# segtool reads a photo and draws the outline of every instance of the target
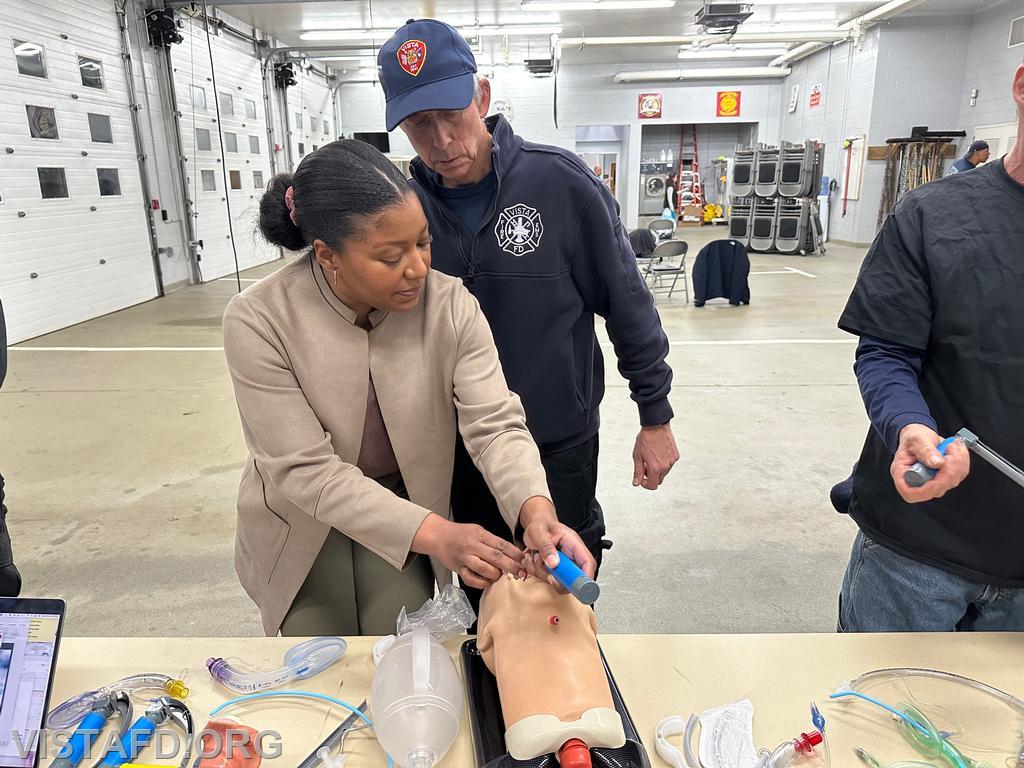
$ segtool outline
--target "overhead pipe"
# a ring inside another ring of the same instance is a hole
[[[608,46],[676,46],[693,45],[697,47],[705,47],[716,44],[731,43],[836,42],[847,39],[850,35],[849,30],[831,28],[827,29],[795,32],[740,32],[728,38],[717,35],[647,36],[635,36],[559,38],[555,44],[558,52],[567,47]]]
[[[832,44],[828,42],[808,42],[795,47],[787,52],[770,61],[768,66],[773,67],[779,67],[785,64],[800,60]]]
[[[617,73],[612,80],[617,83],[624,83],[648,81],[685,81],[715,79],[757,79],[782,78],[790,74],[791,70],[786,67],[779,67],[768,66],[760,67],[713,68],[682,70],[684,69],[626,71]]]

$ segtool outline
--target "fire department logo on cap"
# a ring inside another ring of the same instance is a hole
[[[522,256],[533,252],[538,248],[543,232],[543,226],[539,211],[522,203],[506,208],[499,216],[495,229],[495,233],[499,245],[503,251],[515,256]]]
[[[398,49],[397,56],[400,67],[409,74],[415,77],[420,73],[424,64],[427,51],[425,42],[418,40],[409,40],[401,45]]]

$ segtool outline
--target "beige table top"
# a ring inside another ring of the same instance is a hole
[[[886,763],[914,756],[885,714],[870,705],[829,703],[826,696],[840,683],[874,668],[908,666],[942,669],[978,679],[1020,696],[1024,695],[1024,634],[976,634],[928,635],[603,635],[600,642],[645,744],[653,766],[665,766],[654,751],[654,727],[667,714],[688,714],[746,697],[755,705],[754,740],[759,747],[772,747],[809,729],[809,702],[817,701],[828,722],[834,767],[861,766],[851,748],[864,745]],[[61,645],[51,707],[80,691],[105,685],[130,673],[153,672],[177,675],[184,669],[191,692],[187,700],[200,728],[206,724],[210,710],[233,695],[213,681],[205,667],[207,656],[239,657],[255,665],[276,667],[296,638],[134,638],[64,638]],[[295,767],[346,715],[328,704],[281,700],[241,704],[225,713],[258,730],[276,730],[282,734],[282,757],[264,764]],[[320,675],[292,687],[333,695],[356,705],[368,696],[373,669],[370,653],[374,638],[352,638],[344,659]],[[382,751],[366,732],[359,732],[346,741],[349,768],[386,765]],[[474,759],[468,720],[464,719],[459,739],[439,768],[474,768]],[[140,762],[172,765],[173,761],[149,760],[144,752]],[[990,756],[975,755],[1003,768],[1005,757],[997,762]],[[461,641],[451,641],[448,645],[456,654]]]

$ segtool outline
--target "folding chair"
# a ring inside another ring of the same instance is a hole
[[[686,260],[688,245],[685,241],[677,240],[671,240],[658,245],[651,255],[647,273],[645,277],[650,278],[649,284],[651,288],[652,295],[656,296],[659,291],[665,292],[670,299],[681,276],[683,280],[683,288],[686,298],[686,304],[690,301],[687,275]],[[671,282],[667,287],[662,283],[671,277]],[[678,262],[672,262],[678,256]]]
[[[676,226],[675,222],[665,219],[657,219],[652,221],[648,224],[648,228],[655,236],[659,241],[668,240],[674,236]]]

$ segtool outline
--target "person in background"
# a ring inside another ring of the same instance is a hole
[[[860,337],[854,368],[871,423],[854,475],[848,510],[859,528],[840,594],[839,630],[863,632],[985,630],[1024,631],[1024,562],[1020,545],[1024,538],[1024,491],[984,461],[972,459],[963,444],[954,441],[943,457],[936,448],[942,438],[967,427],[1018,467],[1024,465],[1024,301],[1024,264],[1019,247],[1024,240],[1024,63],[1013,76],[1012,93],[1018,112],[1018,140],[1009,154],[970,173],[944,178],[909,192],[886,219],[865,260],[838,327]],[[938,471],[934,478],[917,489],[906,484],[904,473],[918,461]],[[834,501],[840,510],[847,504],[844,489],[837,487]]]
[[[7,597],[16,597],[20,593],[22,581],[21,576],[13,561],[12,545],[7,525],[7,508],[4,503],[5,499],[5,481],[0,473],[0,596]],[[3,310],[2,300],[0,300],[0,387],[2,387],[7,371],[7,342],[5,316]]]
[[[400,170],[372,146],[357,140],[334,141],[305,156],[294,173],[274,176],[260,202],[260,229],[269,242],[304,255],[231,299],[224,316],[224,346],[249,455],[238,492],[235,566],[243,586],[260,608],[266,634],[305,635],[389,634],[402,607],[415,610],[456,572],[464,584],[483,589],[505,573],[549,577],[539,562],[508,541],[519,527],[525,545],[541,553],[547,565],[558,565],[558,547],[593,575],[597,566],[577,534],[557,520],[536,446],[527,429],[521,403],[506,384],[489,329],[477,302],[457,279],[431,271],[431,237],[421,205]],[[505,538],[487,532],[471,518],[451,523],[449,504],[456,430],[501,506]]]
[[[970,145],[965,155],[952,163],[947,175],[952,175],[973,169],[979,165],[988,161],[990,153],[989,146],[984,140],[976,140]]]
[[[604,316],[609,337],[639,409],[640,429],[633,451],[633,485],[657,490],[679,456],[670,424],[673,414],[668,398],[673,374],[667,363],[668,341],[623,229],[616,199],[574,152],[522,140],[501,114],[487,118],[491,92],[489,81],[476,78],[477,65],[467,41],[450,25],[430,19],[406,22],[382,47],[378,56],[380,79],[386,95],[386,128],[402,128],[417,154],[411,165],[413,184],[427,215],[435,242],[435,268],[461,279],[478,300],[491,327],[509,385],[522,398],[530,430],[538,444],[559,519],[576,530],[600,564],[605,528],[603,511],[596,498],[599,408],[604,392],[604,360],[595,329],[595,315]],[[452,499],[455,520],[489,518],[492,533],[503,528],[496,504],[462,447],[458,448]]]
[[[673,173],[667,178],[666,183],[664,207],[669,211],[673,220],[676,220],[678,216],[677,204],[678,186],[678,173]]]

